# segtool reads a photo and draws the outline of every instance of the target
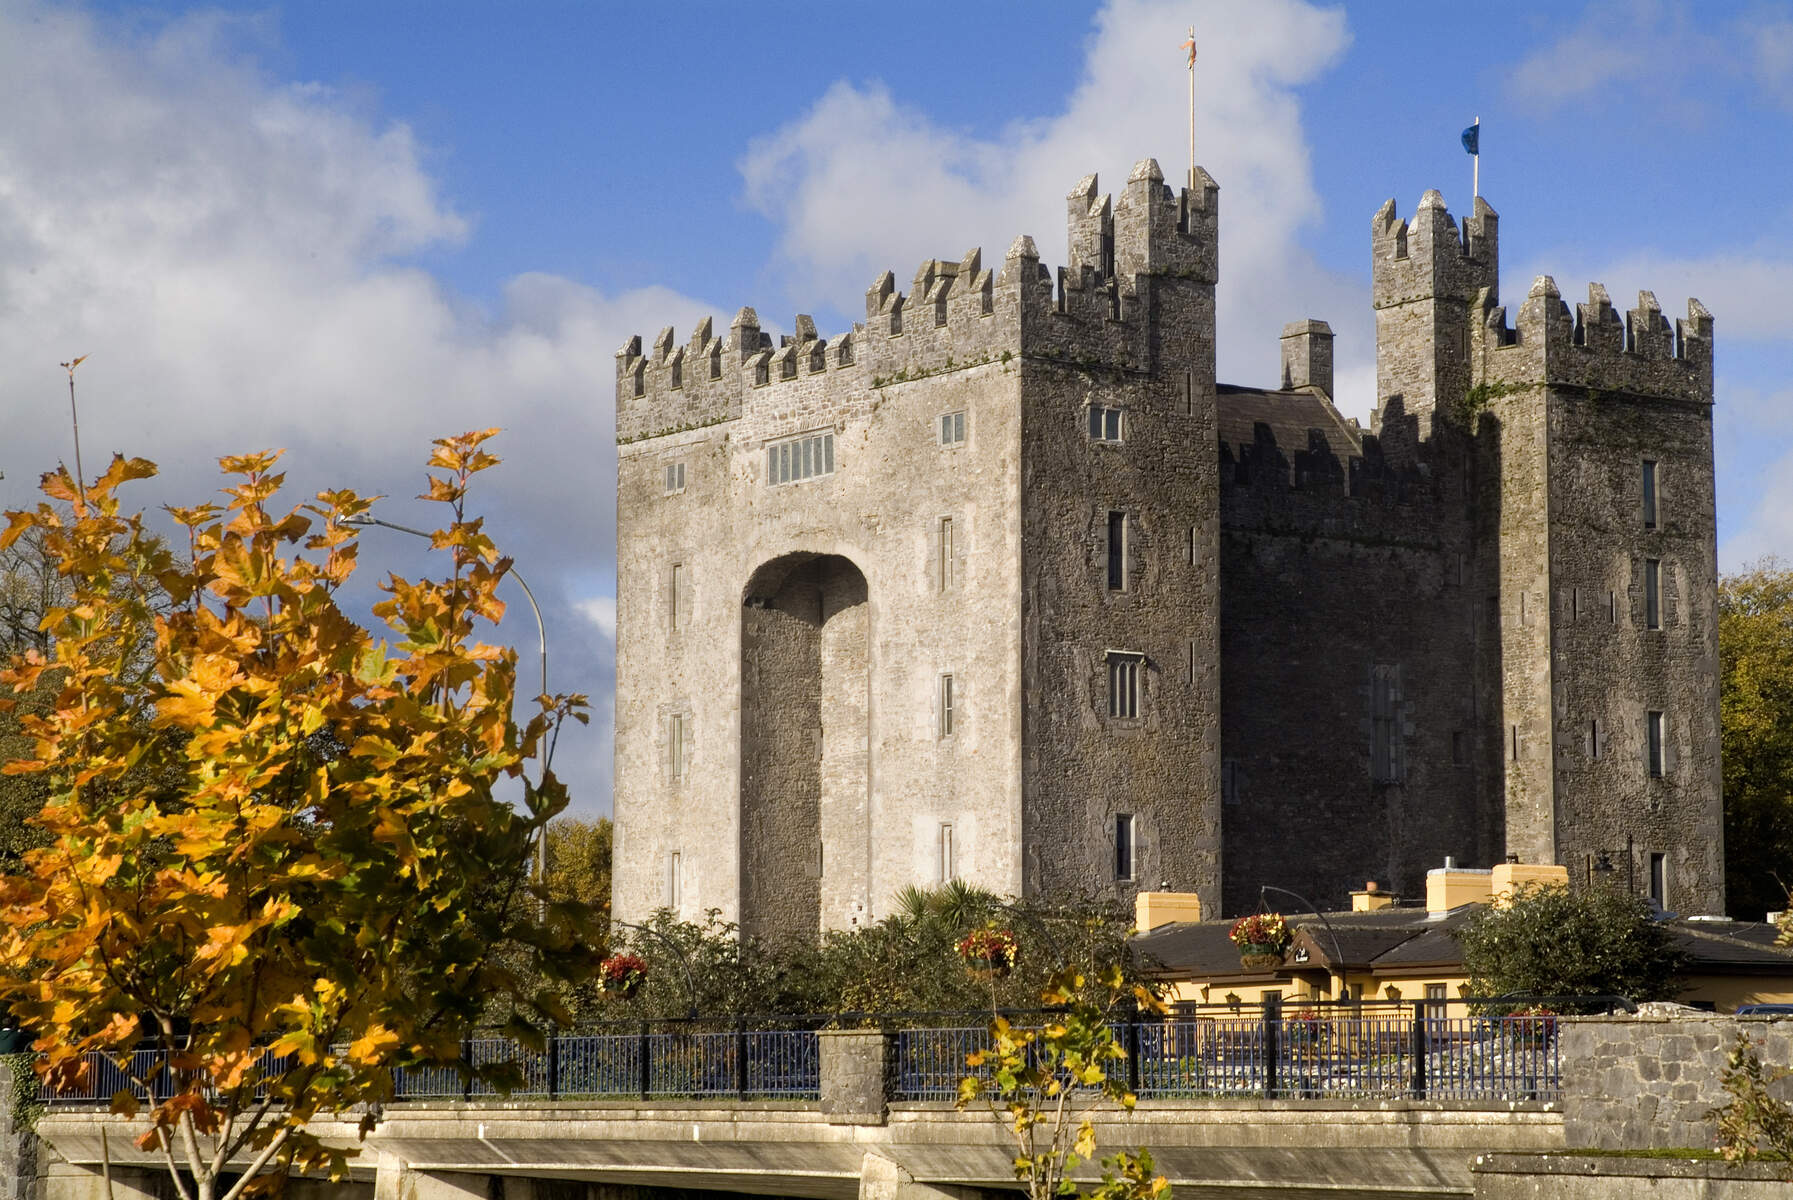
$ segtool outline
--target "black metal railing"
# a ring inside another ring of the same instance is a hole
[[[1142,1099],[1176,1098],[1554,1100],[1562,1094],[1558,1019],[1551,1015],[1499,1015],[1517,1006],[1509,996],[1500,1002],[1442,1001],[1237,1005],[1181,1005],[1170,1015],[1118,1013],[1112,1027],[1127,1055],[1122,1069],[1128,1086]],[[897,1100],[955,1100],[962,1077],[990,1070],[967,1065],[968,1055],[992,1047],[987,1013],[911,1013],[882,1018],[853,1014],[800,1018],[731,1018],[636,1022],[552,1037],[543,1049],[530,1049],[502,1036],[476,1036],[461,1044],[460,1059],[476,1068],[509,1064],[518,1078],[512,1098],[705,1098],[814,1100],[820,1096],[821,1050],[817,1028],[825,1024],[889,1028],[895,1044],[891,1094]],[[98,1104],[125,1090],[140,1100],[162,1100],[175,1082],[165,1051],[141,1048],[122,1057],[92,1054],[84,1084],[47,1097],[51,1104]],[[394,1099],[401,1102],[489,1097],[497,1091],[451,1063],[395,1067]],[[1018,1028],[1038,1028],[1046,1010],[1005,1013]],[[278,1076],[285,1064],[270,1054],[261,1065],[263,1078]]]

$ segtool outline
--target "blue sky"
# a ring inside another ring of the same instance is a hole
[[[905,281],[921,257],[1000,252],[1022,231],[1062,258],[1062,195],[1089,170],[1116,184],[1136,159],[1156,155],[1173,177],[1187,164],[1182,29],[1198,28],[1198,157],[1222,185],[1221,377],[1233,383],[1271,383],[1281,324],[1321,316],[1338,331],[1341,407],[1365,417],[1373,400],[1367,242],[1370,215],[1391,195],[1406,215],[1429,186],[1463,212],[1471,173],[1456,134],[1477,114],[1483,120],[1483,191],[1502,216],[1503,292],[1510,301],[1548,271],[1572,301],[1598,279],[1623,309],[1647,286],[1674,315],[1696,294],[1717,316],[1720,551],[1726,569],[1793,546],[1793,169],[1784,148],[1793,107],[1793,4],[1539,3],[1447,14],[1390,4],[1214,3],[803,5],[386,2],[238,5],[0,3],[0,410],[8,415],[0,502],[26,503],[34,477],[68,452],[58,361],[82,352],[84,457],[119,448],[164,464],[142,502],[191,501],[218,454],[285,445],[294,482],[393,493],[384,515],[409,524],[430,519],[413,495],[430,435],[497,423],[507,463],[483,494],[493,527],[545,601],[557,685],[593,694],[594,727],[563,742],[561,761],[587,815],[608,810],[613,544],[612,352],[628,337],[753,305],[774,329],[806,311],[830,334],[862,312],[862,290],[887,266]],[[397,539],[368,545],[365,562],[423,571],[428,554]],[[530,649],[535,630],[517,604],[501,634]]]

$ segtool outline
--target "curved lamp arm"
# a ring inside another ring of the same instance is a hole
[[[698,1014],[694,981],[689,961],[684,949],[658,929],[613,918],[610,922],[611,926],[630,929],[654,938],[671,950],[678,962],[685,977],[685,992],[688,1005],[687,1019],[695,1020]]]

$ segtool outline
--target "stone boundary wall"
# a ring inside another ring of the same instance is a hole
[[[1706,1114],[1727,1100],[1719,1079],[1738,1032],[1747,1033],[1766,1065],[1793,1064],[1793,1022],[1753,1017],[1639,1015],[1565,1019],[1560,1036],[1566,1146],[1614,1151],[1665,1148],[1709,1149],[1713,1144],[1715,1124]],[[1793,1103],[1793,1078],[1773,1085],[1780,1098]]]
[[[1793,1189],[1783,1174],[1785,1164],[1735,1164],[1709,1160],[1689,1161],[1554,1154],[1540,1155],[1493,1154],[1478,1157],[1471,1167],[1475,1200],[1533,1200],[1544,1196],[1556,1200],[1628,1200],[1641,1194],[1659,1200],[1781,1200]]]

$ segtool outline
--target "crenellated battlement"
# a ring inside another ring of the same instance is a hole
[[[1055,274],[1042,263],[1032,237],[1017,237],[997,269],[986,267],[977,248],[956,259],[925,259],[916,269],[907,292],[898,291],[895,273],[886,270],[865,292],[865,323],[831,339],[818,337],[812,318],[801,314],[775,347],[752,308],[740,309],[724,338],[716,336],[707,318],[682,347],[669,327],[645,350],[636,336],[617,352],[617,437],[627,442],[739,418],[758,390],[800,384],[851,393],[1027,353],[1123,371],[1148,372],[1153,366],[1152,307],[1191,287],[1210,290],[1218,277],[1218,185],[1199,167],[1190,172],[1192,186],[1173,193],[1155,159],[1136,164],[1118,198],[1099,194],[1094,174],[1080,181],[1067,198],[1068,263]],[[1204,316],[1211,344],[1211,290]]]
[[[1473,214],[1459,225],[1447,210],[1441,194],[1434,189],[1424,192],[1411,223],[1397,217],[1393,198],[1383,204],[1372,220],[1373,305],[1378,309],[1425,299],[1447,297],[1472,302],[1484,288],[1498,295],[1498,215],[1481,196],[1475,199]]]
[[[1603,284],[1590,283],[1587,302],[1577,304],[1573,315],[1551,276],[1538,276],[1510,327],[1505,307],[1494,304],[1492,294],[1483,297],[1482,320],[1475,336],[1480,346],[1481,382],[1512,387],[1524,382],[1538,382],[1712,404],[1713,317],[1698,299],[1687,300],[1687,316],[1670,324],[1653,293],[1640,291],[1637,305],[1620,318]]]

